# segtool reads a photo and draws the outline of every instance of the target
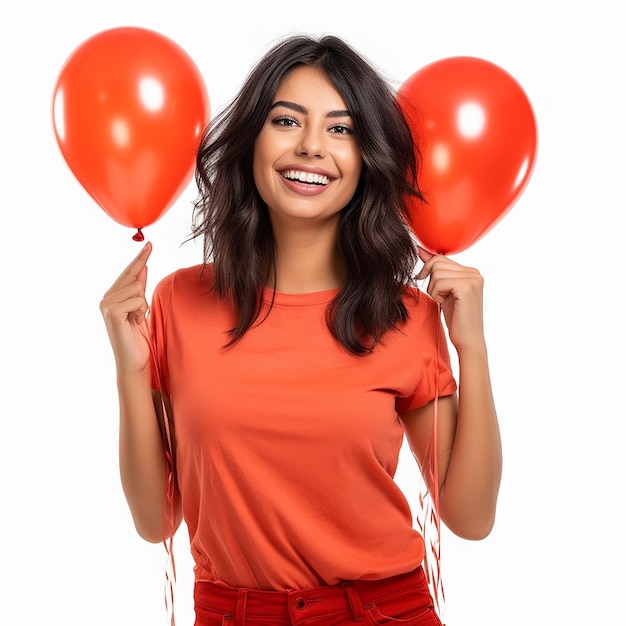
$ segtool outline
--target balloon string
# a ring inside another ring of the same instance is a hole
[[[175,463],[169,413],[164,398],[162,376],[156,355],[156,347],[144,323],[140,326],[149,345],[153,369],[157,376],[161,402],[161,409],[163,418],[164,442],[167,472],[163,513],[163,543],[166,553],[164,598],[167,615],[171,626],[175,626],[174,596],[176,581],[176,567],[174,555],[175,513]]]
[[[135,241],[140,242],[144,241],[144,236],[142,231],[141,228],[138,228],[136,233],[133,235],[132,239]]]
[[[171,626],[175,626],[174,599],[174,593],[176,582],[176,569],[173,548],[175,530],[174,521],[174,493],[175,485],[173,467],[173,459],[169,450],[166,450],[167,470],[166,495],[164,505],[164,535],[163,542],[166,554],[164,601]],[[169,417],[164,412],[164,420],[168,443],[168,447],[172,446],[169,427]],[[162,406],[164,411],[166,410],[163,401]]]
[[[436,346],[435,397],[433,403],[433,418],[431,435],[429,444],[427,448],[422,473],[422,488],[419,494],[418,502],[420,510],[417,519],[418,526],[424,540],[426,550],[425,561],[425,572],[429,588],[435,604],[435,608],[440,618],[444,615],[445,595],[441,573],[441,548],[440,544],[441,528],[439,509],[439,476],[438,453],[438,413],[441,324],[437,323]],[[439,319],[441,316],[441,305],[438,309]]]

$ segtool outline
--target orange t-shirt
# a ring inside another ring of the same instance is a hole
[[[197,580],[220,581],[232,586],[276,590],[334,584],[345,579],[378,579],[409,571],[420,565],[425,555],[423,539],[414,528],[409,504],[393,479],[404,432],[397,413],[426,404],[436,396],[437,363],[439,367],[439,396],[455,391],[444,333],[436,330],[441,323],[436,304],[424,294],[406,300],[411,319],[399,331],[391,331],[369,356],[352,356],[332,337],[325,323],[325,309],[337,291],[299,294],[274,294],[266,290],[264,309],[259,319],[236,345],[224,349],[235,321],[234,310],[211,292],[213,269],[210,264],[201,274],[201,265],[176,271],[156,285],[150,317],[164,392],[170,397],[175,427],[178,480]]]

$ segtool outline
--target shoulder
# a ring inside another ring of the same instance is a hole
[[[439,304],[427,293],[417,287],[408,287],[403,295],[403,299],[407,312],[407,319],[405,323],[398,328],[404,336],[418,342],[423,345],[431,341],[435,341],[440,334],[442,323],[442,316]]]
[[[423,320],[435,317],[439,317],[439,305],[425,292],[414,286],[408,286],[403,295],[403,301],[409,314],[409,319],[419,319]]]
[[[169,310],[173,305],[185,306],[198,300],[200,296],[205,296],[211,292],[214,284],[213,264],[197,265],[178,269],[162,278],[157,284],[153,293],[153,304]]]
[[[155,288],[155,295],[162,296],[168,292],[183,290],[190,290],[201,289],[205,290],[212,288],[214,279],[213,264],[203,264],[178,269],[162,278],[157,284]]]

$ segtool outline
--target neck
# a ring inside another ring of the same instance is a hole
[[[269,278],[268,286],[284,293],[308,293],[338,288],[343,282],[343,267],[336,250],[337,223],[306,228],[283,230],[274,228],[274,234],[276,249],[276,282],[274,286],[274,275]]]

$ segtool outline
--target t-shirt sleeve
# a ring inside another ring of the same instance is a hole
[[[439,306],[431,298],[424,294],[420,294],[422,315],[415,314],[418,319],[413,322],[413,331],[416,335],[414,340],[415,348],[411,366],[414,370],[415,386],[411,393],[397,398],[396,403],[397,412],[402,413],[423,406],[438,397],[449,395],[456,391],[457,384],[452,372],[451,363],[446,334],[442,321]]]
[[[152,389],[160,391],[166,395],[170,395],[167,353],[167,322],[171,298],[173,277],[169,276],[158,283],[154,291],[148,317],[148,325],[151,343],[151,381]]]

